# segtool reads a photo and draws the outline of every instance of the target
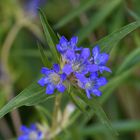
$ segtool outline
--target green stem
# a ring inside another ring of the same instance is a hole
[[[56,96],[55,100],[54,109],[52,123],[52,131],[55,131],[57,128],[58,124],[57,119],[58,121],[58,115],[60,107],[61,101],[61,96],[63,95],[60,94]]]

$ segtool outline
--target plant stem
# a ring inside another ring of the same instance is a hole
[[[55,131],[56,130],[58,125],[58,120],[57,122],[58,118],[58,115],[60,107],[61,99],[61,94],[60,94],[56,96],[55,100],[54,109],[52,123],[52,131]]]

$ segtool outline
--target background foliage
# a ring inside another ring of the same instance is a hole
[[[117,138],[111,136],[110,132],[106,131],[106,128],[99,122],[94,114],[96,110],[85,110],[85,103],[80,100],[74,113],[71,117],[70,125],[57,136],[56,139],[69,139],[80,140],[84,139],[107,140],[111,139],[126,140],[140,140],[140,105],[139,101],[140,97],[140,62],[140,37],[139,28],[140,24],[139,20],[140,14],[140,0],[88,0],[47,0],[46,5],[42,7],[45,12],[45,18],[47,17],[49,23],[55,32],[61,35],[65,35],[68,39],[73,35],[78,35],[80,45],[92,48],[95,44],[99,44],[103,51],[110,53],[110,60],[108,64],[113,71],[111,75],[105,73],[108,78],[109,82],[106,87],[102,87],[103,95],[98,99],[104,109],[112,124],[112,127],[119,132],[119,136]],[[19,95],[0,111],[0,117],[4,116],[0,121],[0,139],[10,139],[15,137],[20,134],[19,128],[21,123],[28,125],[34,122],[45,120],[41,116],[47,118],[49,125],[52,118],[54,100],[53,96],[48,98],[47,94],[41,94],[45,91],[36,84],[29,85],[34,81],[40,77],[40,68],[44,65],[41,60],[40,54],[45,53],[51,64],[58,61],[54,56],[56,53],[54,49],[51,50],[55,53],[52,55],[49,49],[49,46],[54,46],[57,41],[54,36],[48,24],[44,23],[42,16],[34,15],[29,11],[24,10],[26,3],[25,1],[13,0],[0,0],[0,6],[1,10],[0,17],[0,55],[1,59],[0,68],[0,109],[12,98],[17,95]],[[65,93],[62,98],[61,110],[63,110],[69,101],[69,97],[67,93]],[[89,106],[94,106],[96,101],[91,103],[89,102]],[[6,115],[5,114],[18,107],[19,108]],[[45,36],[43,33],[43,28],[45,29]],[[74,101],[75,98],[74,93],[72,96]],[[101,108],[95,108],[98,112]],[[41,21],[44,24],[42,29]],[[85,101],[84,97],[80,97]],[[103,114],[98,115],[103,117]],[[51,42],[50,38],[54,40]],[[32,105],[38,105],[33,107]]]

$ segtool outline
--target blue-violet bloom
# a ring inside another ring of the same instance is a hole
[[[91,64],[89,61],[90,53],[90,49],[88,48],[84,48],[82,49],[80,54],[78,53],[76,53],[72,50],[68,50],[67,53],[68,53],[67,56],[67,62],[64,66],[63,68],[63,72],[67,74],[68,75],[70,75],[72,73],[76,74],[77,73],[87,74],[89,72],[94,72],[98,70],[98,66],[94,64]]]
[[[62,73],[61,75],[60,72],[60,66],[58,64],[54,64],[53,67],[53,69],[49,69],[45,67],[44,66],[41,70],[41,73],[45,75],[45,76],[38,81],[38,84],[42,86],[47,86],[46,91],[47,94],[53,94],[55,89],[56,89],[60,92],[64,92],[66,88],[65,87],[63,83],[63,82],[66,78],[66,74]]]
[[[103,71],[111,72],[110,68],[109,68],[106,66],[105,66],[109,58],[109,55],[106,53],[100,53],[100,48],[97,46],[95,46],[92,51],[93,56],[91,60],[91,62],[97,65],[98,66],[98,70],[102,73],[103,73]]]
[[[43,140],[43,136],[44,137],[42,132],[39,130],[35,124],[32,124],[28,129],[27,127],[23,125],[24,126],[21,126],[22,135],[18,137],[18,140]]]
[[[87,92],[86,93],[86,94],[88,98],[91,98],[91,94],[95,95],[96,96],[101,96],[102,93],[99,89],[100,87],[106,85],[107,83],[107,81],[105,77],[98,77],[98,76],[97,72],[94,72],[93,74],[92,72],[88,78],[86,77],[82,74],[77,74],[76,76],[78,80],[78,85]]]
[[[73,36],[70,40],[69,42],[63,35],[60,39],[59,44],[56,45],[56,47],[58,51],[61,55],[62,56],[62,60],[65,60],[67,56],[68,52],[67,53],[68,50],[79,51],[83,48],[81,47],[78,48],[77,46],[78,38],[79,37]]]

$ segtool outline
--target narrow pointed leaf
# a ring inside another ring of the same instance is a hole
[[[38,46],[41,56],[42,61],[44,65],[45,66],[49,68],[51,67],[51,62],[48,60],[47,55],[46,55],[44,50],[43,49],[43,48],[39,42],[38,43],[37,42]]]
[[[94,15],[93,16],[90,20],[89,18],[89,24],[88,24],[79,30],[77,34],[76,34],[79,38],[79,43],[80,43],[86,38],[87,38],[88,35],[94,30],[101,25],[106,18],[111,14],[113,10],[116,10],[114,9],[118,7],[121,2],[121,0],[112,0],[111,2],[106,4],[101,7],[101,9],[99,9],[99,11]]]
[[[43,13],[41,9],[39,9],[39,13],[41,21],[44,31],[45,36],[48,44],[52,53],[54,57],[56,62],[59,62],[59,57],[58,53],[56,49],[56,44],[58,44],[58,39],[56,35],[51,27],[48,22],[46,18],[44,13]]]
[[[137,65],[135,64],[140,63],[140,48],[138,48],[136,49],[125,58],[125,59],[116,72],[116,75],[122,73],[124,71],[129,69],[133,67],[133,65]]]
[[[56,29],[60,28],[65,25],[69,22],[74,18],[78,16],[83,12],[89,9],[95,4],[96,0],[90,0],[82,2],[79,6],[73,9],[65,16],[63,17],[65,18],[60,19],[60,20],[55,26]]]
[[[137,131],[140,131],[140,121],[138,120],[129,120],[127,121],[122,121],[116,122],[112,122],[112,125],[114,129],[122,133]],[[94,124],[94,125],[86,127],[87,128],[82,128],[80,131],[81,134],[84,135],[94,135],[98,133],[100,134],[101,133],[105,131],[104,127],[102,125],[98,124]]]
[[[118,135],[116,131],[113,129],[109,120],[101,106],[98,102],[98,101],[94,96],[92,99],[88,99],[85,94],[81,93],[82,92],[77,92],[79,97],[84,101],[86,102],[84,103],[87,103],[91,109],[93,109],[95,113],[99,119],[110,131],[114,138],[115,135]]]
[[[140,21],[137,21],[133,22],[119,29],[119,30],[112,33],[100,40],[95,43],[95,45],[99,45],[100,46],[102,51],[105,52],[109,53],[114,46],[117,45],[118,42],[130,33],[139,27],[140,27]]]
[[[69,94],[71,98],[74,103],[79,109],[80,110],[85,113],[86,111],[86,105],[81,99],[77,99],[79,98],[72,92],[70,93]]]
[[[35,82],[32,84],[24,90],[10,101],[1,109],[0,110],[0,118],[1,118],[8,113],[14,109],[15,109],[22,106],[27,105],[25,106],[30,106],[38,104],[47,100],[48,99],[53,97],[55,95],[49,95],[45,94],[45,88],[40,87],[37,83],[38,82]]]

